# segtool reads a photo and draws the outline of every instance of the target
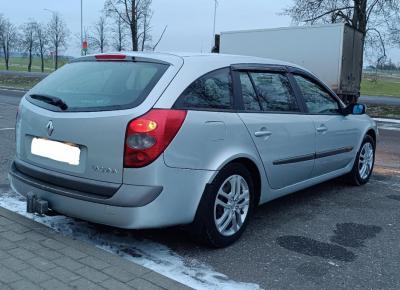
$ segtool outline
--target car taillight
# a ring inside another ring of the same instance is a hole
[[[127,127],[125,139],[124,166],[126,168],[136,168],[143,167],[151,163],[159,157],[171,142],[178,132],[184,122],[187,112],[182,110],[153,109],[141,117],[140,117],[131,121]]]

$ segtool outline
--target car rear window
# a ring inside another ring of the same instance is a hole
[[[67,111],[96,111],[126,109],[135,107],[142,103],[160,79],[167,69],[169,65],[157,63],[142,62],[84,61],[68,64],[64,66],[38,84],[30,91],[30,95],[41,95],[55,97],[62,100],[68,107]],[[37,105],[53,110],[58,111],[60,109],[44,102],[27,98]]]

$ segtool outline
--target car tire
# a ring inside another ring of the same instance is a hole
[[[352,170],[347,176],[347,181],[351,184],[356,186],[360,186],[366,184],[369,180],[374,168],[375,160],[375,141],[370,135],[366,135],[356,156]]]
[[[214,248],[222,248],[230,245],[240,238],[246,227],[250,217],[254,209],[254,203],[255,189],[253,179],[248,169],[243,165],[239,163],[231,163],[222,169],[217,175],[212,183],[207,185],[196,214],[194,223],[191,225],[190,230],[196,241],[200,242]],[[234,190],[232,187],[233,183],[237,185]]]

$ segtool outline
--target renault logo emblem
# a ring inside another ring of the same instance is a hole
[[[54,130],[54,126],[52,121],[49,121],[46,127],[48,135],[49,136],[51,136]]]

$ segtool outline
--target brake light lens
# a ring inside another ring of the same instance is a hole
[[[122,54],[98,54],[100,55],[95,55],[96,60],[122,60],[126,59],[127,56]]]
[[[127,127],[125,139],[124,168],[140,168],[148,165],[158,158],[165,150],[179,131],[186,117],[187,112],[183,110],[175,110],[153,109],[144,115],[130,122]]]

